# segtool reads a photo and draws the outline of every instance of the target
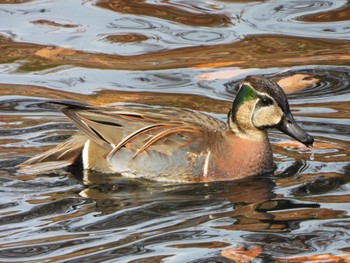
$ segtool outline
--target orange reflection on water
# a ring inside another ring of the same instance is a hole
[[[342,21],[346,21],[350,20],[350,8],[349,4],[348,4],[339,9],[329,11],[322,13],[318,13],[310,15],[304,16],[303,16],[301,20],[307,22],[326,22],[328,23]]]
[[[91,68],[129,70],[150,70],[176,68],[197,67],[202,64],[219,63],[224,63],[234,66],[239,66],[245,68],[257,67],[261,68],[272,67],[283,67],[316,64],[328,64],[339,65],[348,64],[350,57],[350,42],[338,42],[331,40],[319,40],[303,38],[268,36],[262,36],[252,37],[230,44],[211,46],[202,46],[188,47],[130,56],[125,56],[113,54],[93,53],[58,47],[51,47],[28,43],[18,43],[4,37],[0,36],[0,50],[2,54],[0,58],[0,63],[8,63],[14,61],[22,60],[20,70],[31,71],[55,67],[62,65],[70,65]]]
[[[195,26],[215,27],[222,26],[227,26],[230,22],[230,18],[226,15],[222,13],[215,14],[212,12],[206,12],[198,8],[193,5],[191,9],[187,6],[182,5],[174,2],[170,4],[169,2],[164,0],[162,4],[151,4],[146,1],[134,0],[112,0],[104,1],[106,0],[97,1],[96,6],[109,9],[113,11],[128,14],[147,16],[149,16],[166,20],[175,22],[186,25]]]

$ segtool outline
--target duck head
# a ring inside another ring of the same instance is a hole
[[[234,100],[228,116],[228,126],[230,130],[239,136],[254,137],[265,135],[268,128],[276,128],[307,146],[312,146],[314,140],[313,137],[306,133],[296,122],[290,110],[286,95],[280,86],[276,83],[262,76],[248,76],[241,82],[239,90]]]

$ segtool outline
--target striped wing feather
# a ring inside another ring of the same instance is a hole
[[[68,103],[62,111],[76,124],[76,126],[81,130],[91,139],[96,143],[100,145],[110,152],[109,159],[118,151],[127,144],[137,140],[142,141],[146,140],[140,148],[134,154],[133,158],[161,139],[167,136],[180,133],[191,133],[195,136],[205,136],[206,132],[213,130],[223,129],[226,125],[221,121],[202,113],[184,109],[170,108],[158,108],[135,106],[117,106],[113,108],[108,107],[82,107],[80,108],[70,107]]]

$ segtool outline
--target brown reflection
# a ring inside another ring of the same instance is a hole
[[[215,227],[219,229],[224,229],[232,231],[234,230],[253,231],[279,231],[285,229],[286,227],[285,223],[274,222],[273,217],[271,214],[261,210],[260,207],[268,204],[271,210],[277,206],[277,202],[271,201],[264,202],[260,202],[256,203],[248,204],[241,206],[238,205],[233,212],[228,212],[220,215],[219,217],[229,217],[233,218],[237,220],[234,224],[230,225],[219,226]]]
[[[308,200],[314,202],[318,202],[321,195],[326,197],[330,193],[338,191],[341,191],[342,186],[349,183],[349,178],[345,175],[334,173],[319,173],[315,174],[303,174],[299,176],[298,175],[294,176],[297,178],[289,178],[290,181],[294,181],[294,185],[286,182],[286,178],[277,181],[276,184],[283,187],[292,187],[290,191],[294,196],[301,200]],[[342,203],[346,200],[345,202],[349,202],[348,196],[344,195],[335,196],[329,195],[331,203],[338,199],[338,203]],[[327,203],[327,200],[322,200],[326,203]]]
[[[148,37],[141,34],[131,33],[129,34],[111,35],[104,37],[107,41],[115,43],[126,43],[139,42],[143,41],[148,40]]]
[[[271,199],[275,197],[275,194],[273,193],[273,189],[275,185],[271,179],[259,176],[255,176],[257,177],[252,177],[236,181],[236,183],[228,184],[228,191],[225,193],[220,193],[214,197],[224,198],[235,204],[239,203],[243,204],[247,204],[255,206],[256,205]],[[240,208],[241,211],[247,211],[244,207],[244,209]]]
[[[234,206],[234,211],[213,214],[211,218],[224,218],[229,217],[237,220],[233,225],[217,226],[216,228],[231,230],[240,230],[263,231],[268,229],[271,230],[277,229],[279,230],[285,227],[283,224],[273,224],[269,221],[273,218],[269,213],[266,213],[266,210],[272,209],[278,205],[277,202],[273,201],[276,195],[273,191],[275,184],[270,178],[265,178],[261,176],[257,176],[236,181],[235,183],[227,183],[226,187],[228,191],[212,196],[212,198],[223,198],[230,201]],[[213,183],[214,186],[219,183]]]
[[[205,111],[216,113],[227,113],[229,110],[231,105],[231,101],[222,101],[193,94],[161,93],[144,92],[142,93],[103,89],[98,91],[92,95],[87,95],[59,90],[52,89],[41,86],[26,85],[18,84],[0,84],[0,96],[11,95],[15,95],[49,99],[64,99],[85,101],[97,105],[101,105],[119,102],[128,102],[153,105],[189,108],[196,110]],[[274,80],[287,92],[294,92],[295,90],[307,88],[309,85],[313,85],[315,81],[319,81],[318,79],[314,79],[311,83],[307,82],[303,82],[303,78],[307,77],[310,75],[300,74],[293,75]],[[349,112],[346,102],[327,102],[326,108],[331,103],[333,109],[337,109],[337,113],[342,113],[341,116],[347,117]],[[300,107],[298,104],[298,108],[310,108],[314,107],[314,104],[304,104]],[[316,114],[314,115],[308,114],[308,116],[316,116],[314,117],[324,116],[324,114]],[[335,118],[340,118],[337,114],[333,114]],[[333,117],[332,112],[326,116]],[[295,81],[295,76],[298,76],[297,81]],[[301,113],[297,113],[296,115],[304,115]],[[299,88],[295,88],[296,84]],[[12,121],[16,121],[15,117]]]
[[[330,219],[345,216],[346,212],[342,210],[336,210],[325,208],[320,208],[315,204],[308,204],[292,202],[285,200],[273,199],[263,202],[250,204],[237,208],[232,212],[228,212],[220,216],[234,217],[237,221],[231,225],[217,226],[216,228],[229,230],[260,231],[281,232],[279,231],[291,230],[290,226],[293,221],[297,223],[302,221],[316,219],[320,220],[325,219]],[[292,226],[297,228],[297,225]]]
[[[266,0],[218,0],[218,2],[222,2],[235,3],[254,3],[259,2],[263,2]]]
[[[298,113],[298,115],[303,116],[324,118],[326,114],[328,119],[329,118],[344,119],[349,119],[350,117],[350,112],[349,101],[338,101],[334,102],[330,100],[328,102],[322,103],[312,104],[308,103],[304,103],[301,105],[297,105],[295,106],[301,109],[306,108],[311,108],[315,107],[319,108],[332,109],[333,111],[325,113],[323,112],[318,113],[314,113],[309,111],[305,111]]]
[[[328,11],[324,13],[320,13],[308,15],[302,17],[301,20],[307,22],[328,22],[328,23],[332,22],[345,21],[349,21],[350,19],[350,6],[348,5],[347,5],[339,9]]]
[[[297,256],[273,257],[274,262],[279,262],[300,263],[310,262],[318,263],[316,262],[323,263],[327,262],[332,263],[343,263],[350,262],[350,254],[346,253],[346,254],[333,255],[333,254],[328,253],[326,254],[317,254],[302,256]]]
[[[296,66],[317,64],[348,65],[350,58],[350,43],[342,41],[313,39],[290,37],[268,36],[258,36],[250,37],[235,43],[220,45],[187,47],[129,56],[125,56],[113,54],[92,53],[57,47],[50,47],[28,43],[17,43],[0,35],[0,53],[1,51],[0,63],[7,63],[18,61],[22,64],[19,70],[30,71],[52,68],[63,65],[69,65],[82,67],[103,69],[138,70],[151,70],[177,68],[196,67],[201,64],[216,63],[227,63],[232,66],[236,66],[249,68],[253,67],[262,68]]]
[[[274,216],[274,220],[283,222],[288,221],[294,221],[316,219],[320,220],[325,219],[330,219],[337,218],[343,216],[345,216],[346,212],[341,210],[336,210],[325,208],[308,208],[304,209],[298,209],[291,211],[284,211],[274,212],[270,213]]]
[[[230,19],[227,15],[223,14],[215,14],[204,12],[199,9],[195,9],[195,12],[191,12],[189,8],[194,9],[195,7],[190,5],[186,6],[180,3],[172,3],[172,5],[158,4],[151,4],[144,0],[100,0],[102,1],[97,1],[96,6],[112,10],[117,12],[136,15],[149,16],[171,21],[186,25],[195,26],[215,27],[222,26],[226,26],[230,24]],[[163,1],[166,3],[168,1]]]
[[[187,244],[189,243],[179,244],[169,245],[166,247],[183,248],[209,248],[209,249],[226,247],[230,244],[225,242],[213,241],[215,242],[207,242],[193,243]]]
[[[231,105],[231,102],[223,101],[192,94],[160,93],[156,93],[146,92],[142,93],[113,90],[100,90],[91,95],[86,95],[82,94],[51,89],[46,87],[38,86],[15,84],[0,84],[0,96],[11,95],[15,95],[49,99],[63,99],[84,101],[96,105],[102,105],[111,103],[124,102],[136,103],[152,105],[167,106],[179,107],[211,112],[218,113],[227,113]]]
[[[161,255],[159,256],[146,257],[144,258],[134,260],[130,260],[129,263],[152,263],[165,262],[167,258],[170,258],[174,255]]]
[[[39,25],[51,26],[56,27],[71,28],[75,28],[79,26],[80,25],[70,24],[64,24],[49,20],[40,19],[38,20],[31,21],[32,24]]]
[[[166,232],[181,228],[190,226],[221,218],[233,218],[237,220],[233,225],[216,226],[215,228],[231,230],[270,231],[280,231],[287,228],[286,222],[279,222],[279,218],[270,213],[275,209],[281,209],[283,201],[274,200],[275,196],[273,189],[275,185],[273,181],[269,178],[257,177],[248,178],[232,182],[216,182],[202,185],[195,184],[171,186],[172,185],[164,186],[141,180],[125,178],[118,176],[107,176],[92,172],[84,174],[84,182],[87,183],[86,187],[80,194],[81,196],[95,200],[102,205],[95,206],[104,214],[108,214],[113,212],[119,207],[123,208],[126,204],[123,196],[132,197],[133,202],[138,205],[162,198],[163,201],[168,200],[182,200],[178,193],[188,193],[185,197],[188,201],[192,200],[195,202],[198,195],[192,196],[192,193],[205,189],[206,197],[209,200],[222,199],[230,201],[233,205],[233,211],[220,213],[216,212],[207,217],[200,217],[190,222],[185,222],[160,229]],[[173,247],[198,247],[202,246],[210,248],[217,247],[224,247],[225,243],[210,243],[191,244],[186,244]],[[128,187],[123,189],[123,185],[128,185]],[[149,196],[145,198],[146,191]]]
[[[260,178],[256,178],[248,180],[244,180],[234,183],[228,182],[220,183],[180,185],[167,185],[157,184],[141,180],[130,179],[114,176],[114,182],[110,176],[104,181],[104,175],[96,173],[94,178],[96,184],[88,185],[80,194],[87,198],[91,198],[96,204],[93,210],[100,212],[104,215],[108,214],[112,214],[112,217],[98,219],[92,224],[87,223],[87,225],[82,227],[83,230],[98,230],[98,227],[106,228],[110,224],[116,228],[123,228],[123,224],[133,224],[128,221],[135,220],[134,216],[127,212],[116,217],[113,214],[118,210],[123,210],[132,207],[140,207],[139,212],[135,212],[135,216],[151,210],[152,214],[146,212],[145,216],[149,216],[160,219],[160,224],[156,231],[150,231],[146,226],[144,231],[136,231],[126,235],[122,238],[103,243],[103,250],[118,248],[118,246],[125,246],[137,241],[142,245],[142,242],[159,242],[160,234],[164,233],[166,237],[169,233],[176,232],[180,232],[179,236],[169,236],[177,241],[175,245],[167,245],[167,247],[178,248],[185,248],[216,249],[227,247],[229,243],[218,241],[211,241],[205,242],[199,241],[188,244],[181,235],[181,229],[185,232],[190,229],[219,217],[225,217],[228,215],[215,213],[208,215],[201,215],[189,220],[179,220],[171,224],[166,223],[163,227],[161,222],[162,216],[167,209],[173,213],[180,212],[184,209],[188,209],[187,205],[192,201],[202,203],[203,198],[208,201],[208,205],[212,204],[210,200],[221,200],[227,197],[231,202],[243,200],[244,193],[249,196],[250,201],[265,202],[271,198],[271,191],[273,184],[270,179]],[[85,250],[85,255],[100,250],[95,246]],[[158,204],[154,207],[144,208],[140,206],[151,203]],[[71,252],[69,256],[76,256],[78,252]],[[236,209],[238,209],[244,205],[238,204]],[[243,195],[242,191],[246,187],[251,190],[245,190]],[[168,206],[167,201],[173,204]],[[225,191],[228,194],[220,194]],[[161,203],[165,203],[164,209]],[[244,209],[240,209],[242,215]],[[184,206],[180,205],[184,202]]]
[[[301,200],[305,201],[309,201],[323,203],[334,203],[336,204],[343,203],[345,204],[350,203],[350,194],[345,194],[343,195],[325,195],[312,197],[308,197],[298,198]],[[350,223],[348,227],[350,230]]]
[[[33,1],[34,0],[0,0],[0,4],[18,4],[25,3]]]
[[[342,217],[346,216],[346,212],[342,210],[338,210],[327,208],[321,208],[319,203],[349,203],[349,195],[329,195],[324,193],[333,192],[348,181],[345,176],[333,173],[325,174],[302,174],[298,173],[294,178],[284,178],[273,181],[266,178],[261,178],[257,177],[252,181],[238,184],[236,189],[234,188],[225,194],[220,194],[215,197],[223,197],[234,204],[234,210],[229,212],[212,215],[215,218],[230,217],[236,219],[236,222],[230,225],[217,226],[217,228],[229,230],[260,231],[266,231],[277,232],[289,230],[293,224],[293,228],[298,227],[298,222],[315,219],[321,220]],[[294,195],[299,197],[292,200],[284,199],[283,195],[276,195],[273,190],[276,186],[281,189],[295,186]],[[320,176],[324,179],[319,180]]]

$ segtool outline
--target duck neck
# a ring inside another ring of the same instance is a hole
[[[240,138],[249,140],[253,141],[257,141],[266,140],[268,139],[267,131],[266,130],[252,129],[244,129],[235,122],[228,125],[228,130],[230,131],[236,136]]]

